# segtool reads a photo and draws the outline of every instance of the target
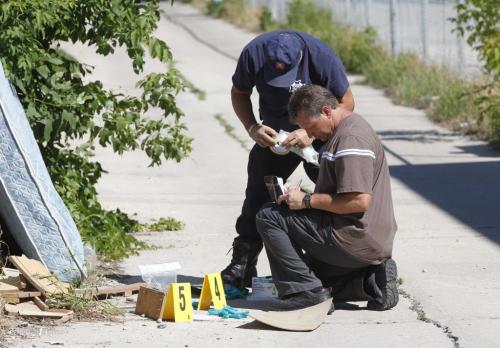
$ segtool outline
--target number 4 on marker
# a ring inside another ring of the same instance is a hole
[[[227,305],[224,291],[223,284],[221,278],[220,273],[208,273],[204,278],[201,294],[198,306],[198,310],[205,310],[209,309],[212,301],[214,309],[223,309]]]

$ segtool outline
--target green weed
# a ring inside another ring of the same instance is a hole
[[[186,226],[183,222],[171,217],[163,218],[162,216],[158,221],[148,224],[142,224],[134,231],[138,232],[142,232],[173,231],[177,231],[181,230]]]
[[[235,140],[239,143],[241,147],[248,151],[250,151],[250,149],[247,145],[244,139],[241,139],[234,131],[234,127],[231,126],[221,114],[215,114],[214,117],[222,127],[223,127],[226,134]]]

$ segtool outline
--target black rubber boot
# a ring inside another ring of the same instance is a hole
[[[374,283],[374,277],[373,272],[371,272],[367,269],[363,269],[342,277],[338,277],[333,281],[329,282],[332,290],[333,302],[336,303],[348,302],[367,301],[372,301],[376,296],[376,292],[374,295],[374,291],[378,291],[369,283]]]
[[[289,311],[296,310],[316,305],[325,301],[331,298],[330,289],[326,288],[321,288],[319,289],[309,290],[297,293],[292,294],[280,299],[275,299],[270,302],[268,306],[267,310],[274,311]]]
[[[263,247],[263,243],[260,241],[245,239],[239,236],[233,240],[233,250],[231,263],[220,273],[224,284],[227,285],[233,285],[239,288],[247,287],[251,287],[251,283],[252,277],[257,276],[257,271],[256,267],[258,256]]]
[[[374,267],[375,281],[378,288],[381,292],[381,295],[368,302],[367,307],[368,309],[373,310],[382,311],[390,309],[396,306],[399,300],[399,296],[397,286],[397,267],[396,262],[392,259],[388,259],[379,265]]]

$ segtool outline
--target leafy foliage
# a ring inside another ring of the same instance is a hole
[[[119,211],[105,211],[98,200],[95,186],[104,171],[100,163],[92,160],[96,145],[111,147],[116,154],[139,149],[144,151],[151,160],[151,165],[159,165],[164,160],[172,159],[179,161],[189,153],[191,141],[185,134],[186,126],[180,121],[183,114],[176,104],[175,97],[180,91],[189,89],[189,85],[171,65],[172,55],[166,44],[152,35],[159,19],[158,0],[139,3],[133,0],[3,0],[0,6],[0,59],[7,75],[17,90],[53,181],[76,222],[84,240],[88,241],[105,256],[116,260],[145,245],[127,233],[138,223]],[[136,74],[142,73],[146,54],[165,63],[165,71],[148,74],[137,84],[141,91],[140,96],[129,96],[106,89],[100,81],[90,81],[86,78],[94,68],[61,51],[61,42],[78,42],[95,48],[96,52],[104,56],[112,54],[121,46],[125,49]],[[157,114],[154,119],[143,117],[149,109]]]
[[[457,14],[456,18],[450,19],[455,23],[457,32],[463,36],[467,36],[467,42],[477,51],[484,62],[486,70],[500,76],[500,5],[498,1],[484,0],[461,0],[456,6]]]
[[[484,122],[488,124],[493,142],[496,148],[500,149],[500,29],[500,5],[498,1],[484,0],[462,0],[456,5],[457,17],[450,19],[456,24],[456,31],[461,35],[467,37],[467,42],[471,46],[478,52],[479,56],[484,62],[484,67],[486,71],[490,76],[490,80],[486,83],[476,88],[472,97],[478,110],[480,119]]]

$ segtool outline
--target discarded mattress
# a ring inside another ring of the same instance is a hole
[[[3,69],[0,63],[0,217],[4,225],[16,241],[19,246],[28,257],[39,260],[62,281],[70,281],[79,279],[86,276],[84,261],[82,240],[66,206],[56,191],[52,183],[24,111],[13,87],[6,78]]]

